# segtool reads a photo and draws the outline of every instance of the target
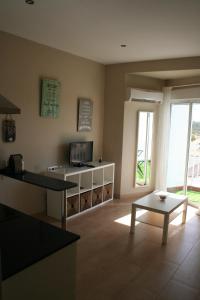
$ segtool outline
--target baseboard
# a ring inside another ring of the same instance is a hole
[[[114,193],[114,199],[120,199],[120,194],[118,194]]]

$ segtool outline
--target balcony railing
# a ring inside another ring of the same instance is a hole
[[[200,157],[190,157],[188,167],[188,184],[189,186],[200,187]]]

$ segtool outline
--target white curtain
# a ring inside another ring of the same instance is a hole
[[[170,116],[171,92],[171,88],[166,86],[163,90],[164,95],[162,103],[160,105],[159,112],[158,133],[157,137],[158,145],[157,151],[156,170],[156,189],[164,191],[166,191],[167,185],[167,166],[168,156],[169,144],[170,122]]]

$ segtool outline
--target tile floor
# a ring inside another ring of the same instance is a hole
[[[187,222],[185,225],[180,225],[178,218],[169,228],[168,244],[165,246],[161,246],[162,229],[141,223],[137,223],[134,237],[129,234],[131,201],[126,201],[114,200],[101,207],[81,215],[68,221],[68,230],[81,235],[81,239],[78,243],[77,268],[77,300],[105,300],[109,299],[120,300],[162,300],[187,300],[200,299],[200,216],[197,216],[194,208],[189,207]],[[51,220],[51,223],[59,224]]]

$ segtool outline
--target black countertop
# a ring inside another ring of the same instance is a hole
[[[0,204],[0,249],[1,253],[2,275],[2,279],[4,280],[31,265],[61,249],[76,241],[81,237],[68,231],[63,230],[38,220],[34,218],[2,204]]]
[[[73,188],[73,187],[77,186],[77,184],[72,182],[62,180],[46,176],[39,174],[34,173],[27,171],[25,171],[21,174],[17,174],[8,170],[9,169],[0,169],[0,175],[3,175],[20,181],[34,185],[52,190],[57,191],[63,191],[67,189]]]

